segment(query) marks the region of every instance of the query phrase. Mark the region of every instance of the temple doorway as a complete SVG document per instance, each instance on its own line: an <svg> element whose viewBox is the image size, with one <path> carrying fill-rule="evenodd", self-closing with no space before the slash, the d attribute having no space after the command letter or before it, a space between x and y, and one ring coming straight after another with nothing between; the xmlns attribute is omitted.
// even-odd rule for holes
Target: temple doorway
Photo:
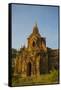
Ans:
<svg viewBox="0 0 61 90"><path fill-rule="evenodd" d="M27 76L31 76L31 64L30 61L27 65Z"/></svg>

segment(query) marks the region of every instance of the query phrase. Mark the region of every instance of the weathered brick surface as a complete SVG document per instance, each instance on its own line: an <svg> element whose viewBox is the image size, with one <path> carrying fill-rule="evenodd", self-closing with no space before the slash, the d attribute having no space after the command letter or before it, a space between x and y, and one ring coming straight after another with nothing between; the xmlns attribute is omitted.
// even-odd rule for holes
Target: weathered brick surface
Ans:
<svg viewBox="0 0 61 90"><path fill-rule="evenodd" d="M28 40L28 44L27 47L23 46L25 47L21 48L18 54L15 59L14 74L20 75L21 77L34 76L40 76L38 75L43 74L48 73L49 69L49 60L48 62L49 58L48 60L49 55L47 51L48 51L46 45L46 41L44 37L41 37L40 33L39 35L39 31L37 25L35 25L33 29L33 31L30 36L29 36L27 40Z"/></svg>

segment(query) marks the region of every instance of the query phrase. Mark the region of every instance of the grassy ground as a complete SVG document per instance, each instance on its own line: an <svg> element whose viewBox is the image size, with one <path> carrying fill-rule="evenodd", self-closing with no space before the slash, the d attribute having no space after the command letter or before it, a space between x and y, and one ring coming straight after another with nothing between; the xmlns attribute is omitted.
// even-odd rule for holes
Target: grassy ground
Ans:
<svg viewBox="0 0 61 90"><path fill-rule="evenodd" d="M37 77L35 76L32 77L22 78L19 76L15 77L15 79L13 76L12 82L12 86L17 86L30 85L38 85L42 84L40 85L45 84L54 84L58 83L58 71L56 70L51 71L49 74L44 74Z"/></svg>

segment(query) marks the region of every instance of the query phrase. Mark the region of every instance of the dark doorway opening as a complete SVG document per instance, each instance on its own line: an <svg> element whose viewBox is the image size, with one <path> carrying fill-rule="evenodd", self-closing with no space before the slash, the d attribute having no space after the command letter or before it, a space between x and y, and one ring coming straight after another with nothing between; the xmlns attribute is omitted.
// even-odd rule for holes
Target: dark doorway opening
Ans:
<svg viewBox="0 0 61 90"><path fill-rule="evenodd" d="M44 70L46 69L44 60L42 58L39 63L39 68L40 74L45 74L46 71Z"/></svg>
<svg viewBox="0 0 61 90"><path fill-rule="evenodd" d="M41 61L40 59L39 65L39 69L40 75L42 73L42 69L40 68L42 67L41 64L42 66Z"/></svg>
<svg viewBox="0 0 61 90"><path fill-rule="evenodd" d="M33 47L35 47L35 41L33 41Z"/></svg>
<svg viewBox="0 0 61 90"><path fill-rule="evenodd" d="M27 65L27 76L31 76L31 64L30 61Z"/></svg>

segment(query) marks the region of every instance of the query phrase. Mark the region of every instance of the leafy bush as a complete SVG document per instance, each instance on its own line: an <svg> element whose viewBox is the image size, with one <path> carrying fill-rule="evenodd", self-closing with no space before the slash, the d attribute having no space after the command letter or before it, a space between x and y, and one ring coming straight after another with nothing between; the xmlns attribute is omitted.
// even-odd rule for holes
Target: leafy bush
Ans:
<svg viewBox="0 0 61 90"><path fill-rule="evenodd" d="M58 70L52 69L54 70L50 71L50 80L51 82L55 82L58 81Z"/></svg>
<svg viewBox="0 0 61 90"><path fill-rule="evenodd" d="M42 74L38 76L35 76L22 78L18 76L16 78L12 77L14 78L12 81L12 85L14 86L27 85L31 85L44 84L54 84L58 83L58 70L53 69L52 72L51 70L49 74Z"/></svg>

